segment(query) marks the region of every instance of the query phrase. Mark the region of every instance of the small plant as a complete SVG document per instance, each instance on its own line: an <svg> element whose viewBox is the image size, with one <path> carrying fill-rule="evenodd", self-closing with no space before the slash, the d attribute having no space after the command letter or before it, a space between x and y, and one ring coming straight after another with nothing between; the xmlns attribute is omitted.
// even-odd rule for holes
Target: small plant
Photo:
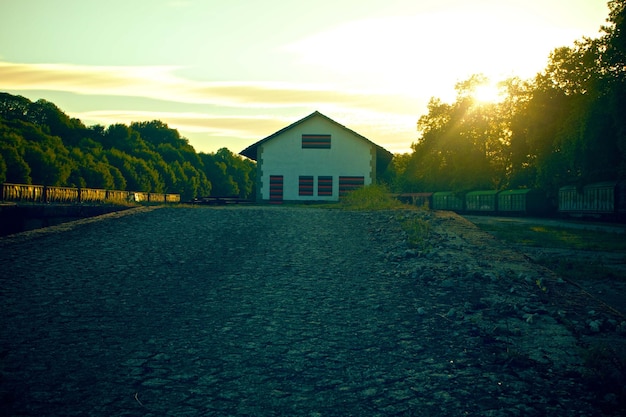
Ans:
<svg viewBox="0 0 626 417"><path fill-rule="evenodd" d="M407 234L407 242L410 247L422 250L430 249L430 242L429 238L431 231L431 225L427 220L417 217L415 217L403 222L402 227Z"/></svg>
<svg viewBox="0 0 626 417"><path fill-rule="evenodd" d="M547 292L547 288L544 284L542 279L540 278L538 279L536 279L535 283L538 288L543 292Z"/></svg>

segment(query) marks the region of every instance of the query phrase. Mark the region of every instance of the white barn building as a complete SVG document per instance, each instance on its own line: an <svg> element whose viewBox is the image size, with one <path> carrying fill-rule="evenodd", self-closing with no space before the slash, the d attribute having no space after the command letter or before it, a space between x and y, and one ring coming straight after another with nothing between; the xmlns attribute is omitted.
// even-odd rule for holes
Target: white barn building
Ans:
<svg viewBox="0 0 626 417"><path fill-rule="evenodd" d="M376 182L377 174L383 171L394 156L388 151L355 132L316 111L308 116L257 142L240 152L244 156L257 161L256 192L258 201L277 203L284 201L337 201L340 196L353 189Z"/></svg>

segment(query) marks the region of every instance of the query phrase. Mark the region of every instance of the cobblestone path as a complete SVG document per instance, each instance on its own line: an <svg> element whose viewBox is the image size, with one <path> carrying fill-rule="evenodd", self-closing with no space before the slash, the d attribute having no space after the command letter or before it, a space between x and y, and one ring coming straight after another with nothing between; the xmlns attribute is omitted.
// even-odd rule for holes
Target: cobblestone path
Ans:
<svg viewBox="0 0 626 417"><path fill-rule="evenodd" d="M520 372L503 378L485 356L486 343L474 327L456 331L445 316L425 319L414 275L390 273L389 253L384 248L398 244L399 228L384 215L300 208L247 207L241 208L162 208L0 245L0 307L2 312L0 397L3 416L334 416L441 415L540 415L526 403L526 384L578 396L575 387L548 382L553 371L544 369L544 379Z"/></svg>

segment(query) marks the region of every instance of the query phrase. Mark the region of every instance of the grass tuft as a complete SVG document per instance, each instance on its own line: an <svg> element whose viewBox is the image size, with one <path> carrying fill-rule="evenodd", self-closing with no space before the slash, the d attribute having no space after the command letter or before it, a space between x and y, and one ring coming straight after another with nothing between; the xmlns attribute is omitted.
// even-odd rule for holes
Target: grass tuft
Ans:
<svg viewBox="0 0 626 417"><path fill-rule="evenodd" d="M431 223L425 219L417 217L404 221L402 225L403 229L407 234L407 243L409 247L424 251L430 249L431 244L429 239L431 231Z"/></svg>

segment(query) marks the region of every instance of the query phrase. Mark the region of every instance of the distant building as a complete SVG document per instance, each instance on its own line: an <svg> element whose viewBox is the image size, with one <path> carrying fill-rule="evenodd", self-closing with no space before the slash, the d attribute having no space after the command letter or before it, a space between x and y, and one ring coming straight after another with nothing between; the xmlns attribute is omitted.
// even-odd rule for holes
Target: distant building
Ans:
<svg viewBox="0 0 626 417"><path fill-rule="evenodd" d="M257 174L256 193L258 201L277 203L284 201L336 201L348 191L376 182L377 174L383 171L392 159L393 154L359 134L316 111L308 116L257 142L239 153L244 156L257 161Z"/></svg>

